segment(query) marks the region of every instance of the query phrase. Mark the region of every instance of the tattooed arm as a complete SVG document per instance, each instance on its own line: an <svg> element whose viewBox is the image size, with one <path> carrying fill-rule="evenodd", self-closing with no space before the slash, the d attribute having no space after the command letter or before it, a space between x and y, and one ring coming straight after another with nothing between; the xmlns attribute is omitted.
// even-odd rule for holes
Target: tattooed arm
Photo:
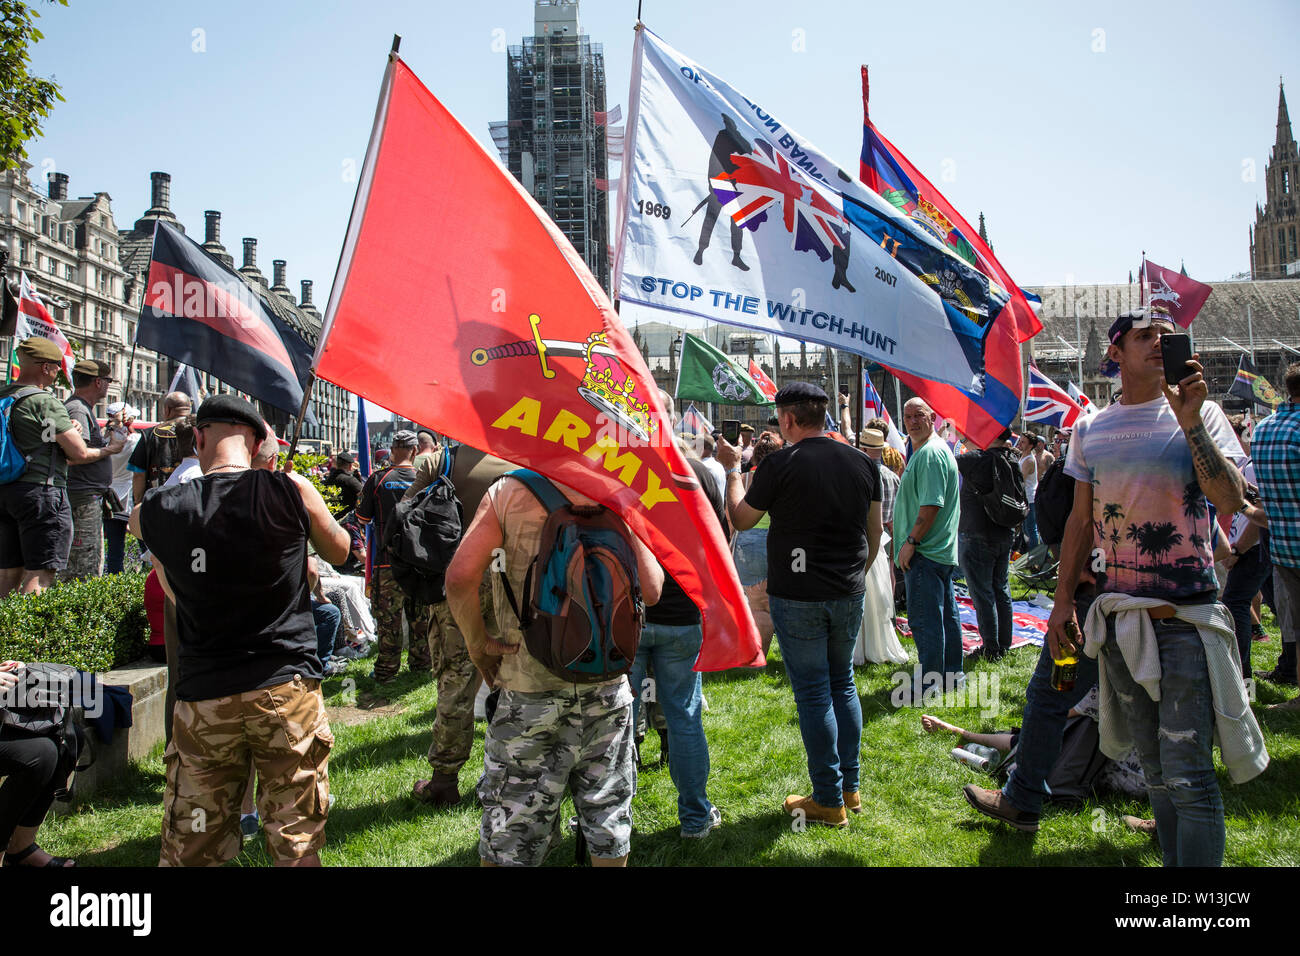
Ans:
<svg viewBox="0 0 1300 956"><path fill-rule="evenodd" d="M1208 388L1198 354L1188 364L1193 373L1181 380L1176 390L1162 381L1162 389L1187 439L1192 455L1197 479L1203 494L1221 514L1234 514L1248 504L1245 495L1245 482L1236 466L1227 459L1207 429L1201 416L1201 409L1208 395ZM1260 509L1250 506L1245 514L1253 523L1260 523L1263 517Z"/></svg>

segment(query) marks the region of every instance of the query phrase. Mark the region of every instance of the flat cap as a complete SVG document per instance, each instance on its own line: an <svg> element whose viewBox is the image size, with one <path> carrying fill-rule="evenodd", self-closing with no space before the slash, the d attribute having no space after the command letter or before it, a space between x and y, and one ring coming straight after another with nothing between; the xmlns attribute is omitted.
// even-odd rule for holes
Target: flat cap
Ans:
<svg viewBox="0 0 1300 956"><path fill-rule="evenodd" d="M345 452L341 452L335 455L335 461L338 466L349 467L353 464L354 460L352 456Z"/></svg>
<svg viewBox="0 0 1300 956"><path fill-rule="evenodd" d="M267 436L267 429L262 417L251 403L234 395L224 393L211 396L204 400L197 413L195 421L196 427L201 428L214 423L226 423L251 427L258 442L264 441Z"/></svg>
<svg viewBox="0 0 1300 956"><path fill-rule="evenodd" d="M99 377L112 381L111 368L107 362L91 359L82 359L77 362L73 368L74 373L77 373Z"/></svg>
<svg viewBox="0 0 1300 956"><path fill-rule="evenodd" d="M403 429L397 431L394 435L392 442L393 447L415 447L419 444L417 435L414 431L407 429Z"/></svg>
<svg viewBox="0 0 1300 956"><path fill-rule="evenodd" d="M18 351L43 362L62 363L63 353L54 342L44 336L34 335L23 340L17 347Z"/></svg>
<svg viewBox="0 0 1300 956"><path fill-rule="evenodd" d="M829 402L828 397L824 390L817 386L807 382L793 382L780 389L775 396L774 404L778 406L794 404L807 401L814 401Z"/></svg>

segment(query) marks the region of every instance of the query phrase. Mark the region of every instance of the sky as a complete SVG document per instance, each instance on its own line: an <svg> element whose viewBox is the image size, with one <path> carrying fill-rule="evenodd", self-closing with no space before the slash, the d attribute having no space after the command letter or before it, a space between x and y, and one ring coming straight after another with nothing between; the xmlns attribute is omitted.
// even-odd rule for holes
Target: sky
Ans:
<svg viewBox="0 0 1300 956"><path fill-rule="evenodd" d="M642 0L643 21L670 44L722 77L849 169L856 169L862 129L859 65L871 67L871 114L877 125L972 223L983 211L998 258L1021 286L1126 281L1142 254L1204 280L1221 280L1248 269L1248 234L1276 130L1279 75L1291 83L1291 104L1300 111L1300 2L1264 0L1236 5L1202 2L959 3L933 0L922 8L826 0L710 5L694 0ZM463 124L490 147L489 121L507 118L505 47L534 32L531 0L349 2L72 0L67 8L39 2L44 39L33 49L33 70L60 82L64 97L28 151L38 185L50 169L69 173L72 197L108 191L119 227L129 226L149 205L149 171L169 171L173 212L201 242L204 209L222 210L222 241L239 262L241 237L258 237L258 265L269 277L273 258L287 259L290 288L310 277L319 308L327 302L393 33L402 34L402 57ZM580 7L582 29L604 46L608 105L627 104L636 0L585 0Z"/></svg>

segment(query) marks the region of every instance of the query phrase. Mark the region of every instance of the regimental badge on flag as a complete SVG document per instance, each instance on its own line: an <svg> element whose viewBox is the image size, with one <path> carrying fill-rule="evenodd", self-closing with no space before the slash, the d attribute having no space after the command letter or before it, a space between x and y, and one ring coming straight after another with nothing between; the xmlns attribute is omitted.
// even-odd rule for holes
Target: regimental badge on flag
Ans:
<svg viewBox="0 0 1300 956"><path fill-rule="evenodd" d="M70 386L72 382L72 369L75 357L70 343L57 326L25 272L20 272L19 288L14 336L14 348L25 339L34 335L46 337L56 344L63 353L62 367ZM17 376L17 358L11 356L11 380Z"/></svg>
<svg viewBox="0 0 1300 956"><path fill-rule="evenodd" d="M1176 271L1168 269L1144 258L1141 272L1150 306L1160 305L1168 309L1171 319L1183 328L1188 328L1214 289L1210 285L1196 281Z"/></svg>
<svg viewBox="0 0 1300 956"><path fill-rule="evenodd" d="M160 220L156 225L148 278L137 333L137 344L214 375L243 392L292 415L299 413L312 359L312 347L262 300L241 275L231 270L170 224ZM309 406L305 421L316 423Z"/></svg>
<svg viewBox="0 0 1300 956"><path fill-rule="evenodd" d="M1282 397L1273 387L1265 377L1257 372L1249 357L1243 354L1239 361L1239 367L1233 382L1229 389L1230 394L1273 411L1282 401Z"/></svg>
<svg viewBox="0 0 1300 956"><path fill-rule="evenodd" d="M769 403L775 398L778 390L776 385L755 360L751 358L748 362L748 370L750 377L760 390Z"/></svg>
<svg viewBox="0 0 1300 956"><path fill-rule="evenodd" d="M904 155L882 135L870 118L868 72L862 67L864 125L860 172L861 180L924 231L974 269L988 284L983 361L985 371L979 388L953 387L941 379L916 375L889 362L883 362L904 383L925 399L935 411L953 420L958 429L983 448L1013 421L1019 409L1022 384L1020 345L1041 330L1041 301L1020 289L969 223ZM914 255L908 244L891 242L895 256L908 262ZM923 259L918 259L915 267L923 273L928 271ZM943 288L943 274L933 276Z"/></svg>
<svg viewBox="0 0 1300 956"><path fill-rule="evenodd" d="M758 383L725 354L696 335L686 333L683 338L676 395L677 400L701 401L733 405L764 405L772 403Z"/></svg>
<svg viewBox="0 0 1300 956"><path fill-rule="evenodd" d="M1070 397L1081 409L1085 416L1091 416L1097 413L1098 410L1095 404L1089 399L1087 395L1072 382L1067 382L1067 389Z"/></svg>
<svg viewBox="0 0 1300 956"><path fill-rule="evenodd" d="M1061 429L1072 427L1082 413L1080 406L1062 389L1034 366L1029 365L1026 396L1023 412L1023 420L1040 423Z"/></svg>
<svg viewBox="0 0 1300 956"><path fill-rule="evenodd" d="M989 316L1002 309L985 276L859 182L769 112L641 26L634 47L633 84L619 202L614 288L624 301L829 345L929 379L980 392Z"/></svg>
<svg viewBox="0 0 1300 956"><path fill-rule="evenodd" d="M763 662L759 636L722 530L691 467L678 448L650 370L606 295L566 237L524 189L422 83L396 53L391 54L315 358L317 376L483 451L541 473L612 509L652 552L701 611L704 637L696 669L709 671Z"/></svg>

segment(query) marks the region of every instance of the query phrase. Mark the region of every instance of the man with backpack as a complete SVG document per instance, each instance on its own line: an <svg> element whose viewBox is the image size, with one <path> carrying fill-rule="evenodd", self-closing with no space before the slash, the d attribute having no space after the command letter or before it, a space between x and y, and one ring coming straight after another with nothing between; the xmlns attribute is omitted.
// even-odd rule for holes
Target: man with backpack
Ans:
<svg viewBox="0 0 1300 956"><path fill-rule="evenodd" d="M986 450L967 452L955 458L962 481L960 493L959 559L975 609L983 646L980 652L987 661L998 661L1011 647L1013 632L1012 602L1008 581L1008 569L1015 530L1029 511L1024 480L1010 442L1011 430L1006 428Z"/></svg>
<svg viewBox="0 0 1300 956"><path fill-rule="evenodd" d="M427 641L437 693L432 739L427 758L433 772L429 780L416 780L412 793L415 799L444 808L460 803L458 776L471 753L474 731L474 703L481 680L446 601L444 575L460 539L462 512L451 479L452 456L435 443L426 431L417 438L419 451L414 460L415 476L385 529L391 572L414 604L421 620L427 621Z"/></svg>
<svg viewBox="0 0 1300 956"><path fill-rule="evenodd" d="M385 526L417 474L412 464L416 451L417 441L415 433L409 430L400 430L394 435L389 465L373 472L364 485L355 512L362 524L373 524L376 553L372 564L371 603L379 646L373 677L380 684L392 683L400 672L402 640L401 621L404 609L410 633L408 667L412 673L427 674L433 665L427 640L431 608L416 603L405 594L393 576L389 549L385 544Z"/></svg>
<svg viewBox="0 0 1300 956"><path fill-rule="evenodd" d="M89 448L61 402L49 391L62 367L63 352L51 341L40 336L31 336L17 346L20 373L16 381L0 389L0 434L0 549L0 598L19 588L24 593L36 593L53 584L57 573L66 569L73 539L73 521L68 492L68 465L86 465L111 459L123 447L124 438L117 434L102 448Z"/></svg>
<svg viewBox="0 0 1300 956"><path fill-rule="evenodd" d="M540 865L559 836L561 803L570 789L581 832L595 866L625 866L630 847L632 799L635 789L633 698L625 672L634 659L640 621L635 603L657 604L664 576L653 554L612 513L574 490L555 485L533 472L514 471L493 483L479 505L445 577L448 600L477 669L499 695L484 742L484 771L477 790L483 808L478 851L484 866ZM558 542L576 536L601 534L600 557L612 590L601 601L624 611L599 618L582 656L557 660L550 637L568 635L562 611L531 585L566 556ZM490 567L496 634L488 634L480 601L480 583ZM571 575L565 575L561 596L582 598ZM573 564L589 568L594 547ZM589 658L592 666L586 674L574 672Z"/></svg>

